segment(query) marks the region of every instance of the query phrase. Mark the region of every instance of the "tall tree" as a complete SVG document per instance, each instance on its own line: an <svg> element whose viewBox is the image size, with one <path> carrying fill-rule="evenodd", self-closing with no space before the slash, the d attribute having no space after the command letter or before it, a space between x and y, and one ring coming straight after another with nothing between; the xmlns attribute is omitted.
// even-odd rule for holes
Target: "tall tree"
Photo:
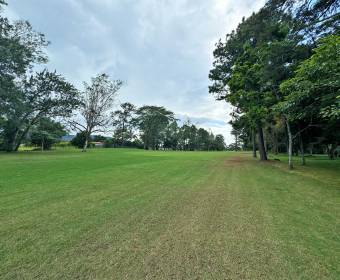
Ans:
<svg viewBox="0 0 340 280"><path fill-rule="evenodd" d="M34 31L30 24L26 21L17 21L12 23L0 13L0 112L1 126L0 131L3 139L2 148L8 151L16 151L32 126L38 123L40 119L45 117L66 116L77 106L77 92L73 86L62 77L54 72L50 72L46 70L33 74L35 65L47 62L47 57L44 52L44 49L48 44L43 34Z"/></svg>
<svg viewBox="0 0 340 280"><path fill-rule="evenodd" d="M197 132L198 146L199 150L208 150L210 145L209 140L210 142L210 139L209 132L203 128L199 128Z"/></svg>
<svg viewBox="0 0 340 280"><path fill-rule="evenodd" d="M233 128L231 132L231 135L233 135L235 139L235 143L234 144L235 150L239 150L240 148L240 139L239 141L240 131L237 129Z"/></svg>
<svg viewBox="0 0 340 280"><path fill-rule="evenodd" d="M141 137L143 141L145 149L154 149L152 150L158 149L160 144L161 144L165 137L166 128L169 124L175 120L174 113L168 110L163 107L155 106L141 106L136 112L136 117L134 120L135 125L138 127L141 132Z"/></svg>
<svg viewBox="0 0 340 280"><path fill-rule="evenodd" d="M251 118L256 125L258 137L258 144L261 160L266 160L267 157L264 145L263 128L265 121L270 115L270 106L276 102L275 97L262 89L263 83L261 73L261 68L262 54L261 49L277 39L282 37L286 28L286 15L280 13L265 7L259 11L240 23L236 30L227 35L225 42L220 41L217 45L214 54L215 60L209 76L213 83L209 88L210 93L216 94L218 99L225 99L237 108L241 113L246 114Z"/></svg>
<svg viewBox="0 0 340 280"><path fill-rule="evenodd" d="M126 141L130 140L133 136L132 129L133 129L133 125L132 121L137 108L132 104L127 102L120 105L121 109L120 110L116 110L112 115L113 121L113 125L115 128L115 135L121 146L124 146L125 142Z"/></svg>
<svg viewBox="0 0 340 280"><path fill-rule="evenodd" d="M179 139L179 128L177 122L174 120L168 125L165 132L164 147L164 148L169 149L175 150L178 149Z"/></svg>
<svg viewBox="0 0 340 280"><path fill-rule="evenodd" d="M219 99L225 99L235 106L240 113L246 116L257 125L258 145L261 159L266 159L266 149L263 128L276 121L277 117L276 105L284 99L286 93L280 90L280 85L283 81L292 77L299 62L307 58L316 39L336 30L337 16L335 12L336 1L301 1L269 0L262 9L242 22L235 31L228 35L225 42L219 42L214 52L215 60L209 78L214 82L210 87L210 92L216 94ZM286 114L281 111L280 117L285 121L288 140L289 168L292 168L292 158L294 134L297 128L303 126L303 123L291 123L292 121ZM315 15L319 15L319 21ZM313 30L312 34L307 30Z"/></svg>
<svg viewBox="0 0 340 280"><path fill-rule="evenodd" d="M4 137L4 148L8 151L16 151L32 126L38 123L40 119L45 117L52 118L57 116L62 117L70 116L73 109L77 107L78 103L78 93L76 89L62 77L54 72L49 72L45 70L30 77L26 80L22 80L15 88L0 96L2 115L5 120L3 131Z"/></svg>
<svg viewBox="0 0 340 280"><path fill-rule="evenodd" d="M188 119L182 126L180 129L180 140L182 147L183 150L193 150L197 149L197 130L196 126L192 124L190 120Z"/></svg>
<svg viewBox="0 0 340 280"><path fill-rule="evenodd" d="M221 151L225 150L225 143L224 136L220 134L217 134L215 137L214 141L214 145L216 150Z"/></svg>
<svg viewBox="0 0 340 280"><path fill-rule="evenodd" d="M86 151L90 138L92 133L99 132L104 132L112 122L111 117L115 99L118 92L122 85L122 81L118 80L111 80L107 74L101 74L91 79L91 84L84 82L84 90L81 97L80 114L81 120L71 120L70 123L71 127L78 129L84 132L86 139L83 147L83 151Z"/></svg>

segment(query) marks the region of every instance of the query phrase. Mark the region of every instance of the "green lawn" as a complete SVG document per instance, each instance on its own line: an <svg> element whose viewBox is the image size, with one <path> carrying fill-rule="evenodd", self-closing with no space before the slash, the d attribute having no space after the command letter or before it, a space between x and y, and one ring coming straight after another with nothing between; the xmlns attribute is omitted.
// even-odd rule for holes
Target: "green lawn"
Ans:
<svg viewBox="0 0 340 280"><path fill-rule="evenodd" d="M259 163L245 153L209 152L157 152L137 150L97 149L83 153L73 150L45 152L22 152L15 154L0 154L0 279L219 279L340 279L340 160L331 162L324 158L307 159L307 167L296 165L296 169L289 172L284 162Z"/></svg>

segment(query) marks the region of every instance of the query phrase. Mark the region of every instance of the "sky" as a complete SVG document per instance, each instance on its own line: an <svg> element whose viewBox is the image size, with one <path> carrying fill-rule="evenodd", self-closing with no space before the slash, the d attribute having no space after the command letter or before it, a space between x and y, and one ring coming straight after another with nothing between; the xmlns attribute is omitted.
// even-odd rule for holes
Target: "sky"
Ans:
<svg viewBox="0 0 340 280"><path fill-rule="evenodd" d="M119 94L117 104L128 101L138 106L147 105L163 106L172 111L183 121L189 118L193 124L210 130L215 134L223 134L228 145L234 140L230 134L231 127L228 123L232 107L224 101L217 101L208 91L209 81L208 77L213 61L213 52L216 42L234 29L241 20L264 5L264 0L8 0L8 5L5 9L5 14L11 19L24 19L29 21L36 31L43 32L51 43L47 49L49 60L47 67L60 73L81 90L83 81L89 82L90 78L100 73L108 73L112 79L124 80L124 85Z"/></svg>

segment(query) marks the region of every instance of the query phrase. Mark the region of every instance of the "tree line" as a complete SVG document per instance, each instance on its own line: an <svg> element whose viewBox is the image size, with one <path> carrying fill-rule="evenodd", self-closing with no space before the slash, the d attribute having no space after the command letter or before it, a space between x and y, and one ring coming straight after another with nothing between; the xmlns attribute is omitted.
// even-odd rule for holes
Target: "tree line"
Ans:
<svg viewBox="0 0 340 280"><path fill-rule="evenodd" d="M92 78L90 83L83 82L83 90L79 90L62 76L55 71L50 71L45 67L48 60L45 50L49 43L43 34L35 31L28 21L17 21L11 22L2 14L5 1L0 0L0 149L10 152L16 151L23 142L39 146L43 150L49 148L66 133L66 127L79 133L73 142L85 151L92 140L92 135L106 134L113 130L113 137L100 137L113 146L135 146L147 149L200 150L221 150L225 148L223 135L215 135L202 128L198 128L189 122L179 126L173 112L159 106L143 106L139 108L129 103L122 103L119 110L113 111L118 93L123 84L122 80L111 80L107 74L100 74Z"/></svg>
<svg viewBox="0 0 340 280"><path fill-rule="evenodd" d="M293 168L292 156L295 152L301 155L302 163L305 164L305 152L327 152L330 158L334 159L335 152L340 142L340 70L339 1L333 0L326 1L320 0L313 1L307 0L269 0L260 10L242 21L237 28L216 44L213 66L208 77L212 82L208 90L218 98L234 105L231 122L236 141L235 145L253 149L253 157L259 150L260 160L267 160L267 152L287 152L289 157L289 168Z"/></svg>
<svg viewBox="0 0 340 280"><path fill-rule="evenodd" d="M120 105L118 110L111 113L110 121L111 125L112 137L94 135L91 140L103 142L105 147L134 147L153 150L157 150L161 149L168 150L178 150L189 151L200 150L204 151L215 150L225 150L225 144L223 135L219 134L215 135L203 128L199 128L193 124L189 119L181 125L175 117L174 113L161 106L144 105L139 108L129 102L125 102ZM77 134L75 138L70 142L82 149L86 143L86 132L83 130Z"/></svg>

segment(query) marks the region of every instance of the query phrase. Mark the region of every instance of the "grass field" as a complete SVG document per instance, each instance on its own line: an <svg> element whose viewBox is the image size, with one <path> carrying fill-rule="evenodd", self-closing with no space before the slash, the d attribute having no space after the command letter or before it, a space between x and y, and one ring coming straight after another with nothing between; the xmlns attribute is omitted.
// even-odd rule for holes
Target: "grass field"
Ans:
<svg viewBox="0 0 340 280"><path fill-rule="evenodd" d="M260 163L250 158L250 154L226 152L156 152L137 150L99 149L82 153L78 151L22 152L15 154L0 154L0 279L271 279L340 279L340 160L331 162L324 158L308 159L308 167L299 166L289 173L284 162Z"/></svg>

